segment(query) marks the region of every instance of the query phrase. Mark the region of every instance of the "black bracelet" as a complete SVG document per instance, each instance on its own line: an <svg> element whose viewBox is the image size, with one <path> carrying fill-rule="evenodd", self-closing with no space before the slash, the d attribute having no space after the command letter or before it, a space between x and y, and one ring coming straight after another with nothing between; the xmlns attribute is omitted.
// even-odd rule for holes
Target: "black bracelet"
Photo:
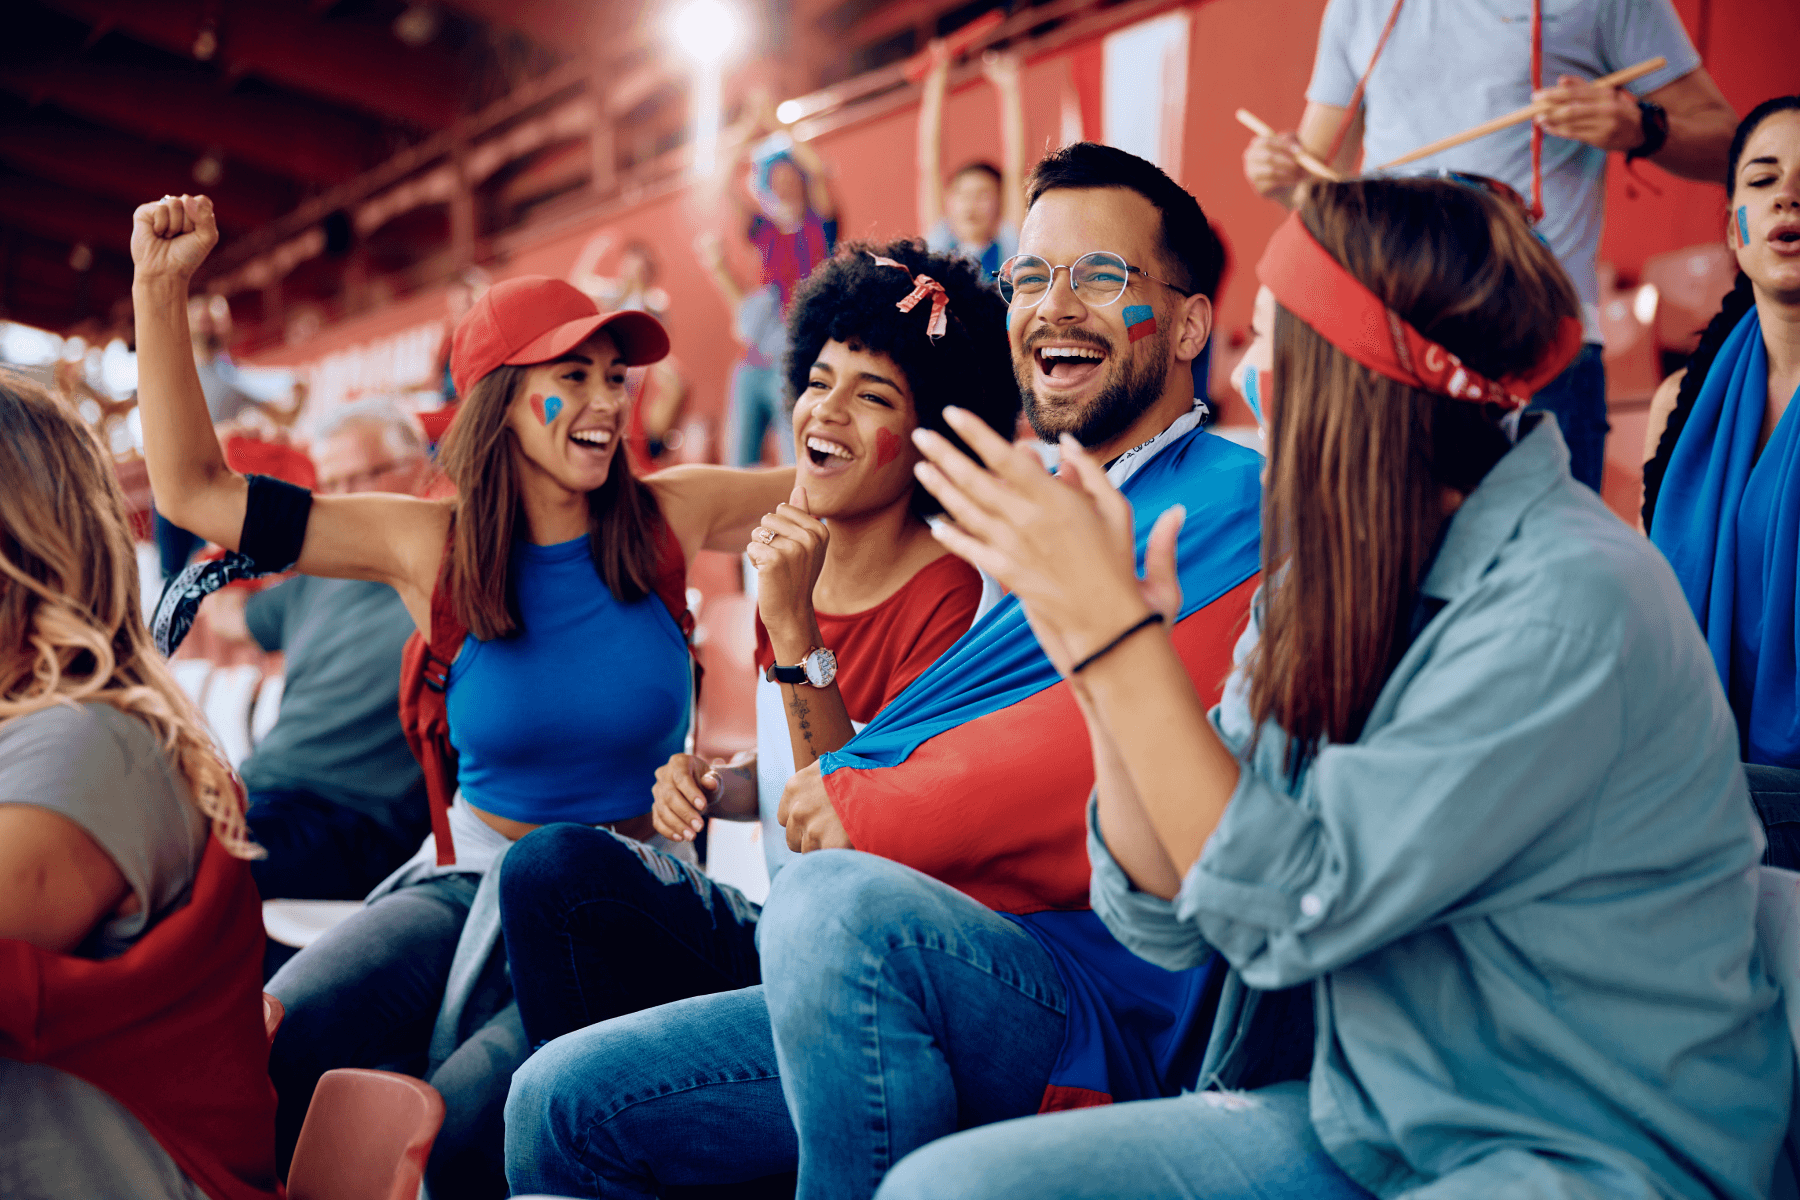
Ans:
<svg viewBox="0 0 1800 1200"><path fill-rule="evenodd" d="M1070 670L1069 675L1076 675L1116 648L1136 633L1153 624L1162 624L1165 619L1162 613L1153 610L1103 646L1074 665Z"/></svg>
<svg viewBox="0 0 1800 1200"><path fill-rule="evenodd" d="M1665 109L1656 103L1639 99L1638 103L1644 139L1638 146L1627 152L1626 159L1628 163L1637 159L1653 156L1665 146L1669 132L1669 121Z"/></svg>

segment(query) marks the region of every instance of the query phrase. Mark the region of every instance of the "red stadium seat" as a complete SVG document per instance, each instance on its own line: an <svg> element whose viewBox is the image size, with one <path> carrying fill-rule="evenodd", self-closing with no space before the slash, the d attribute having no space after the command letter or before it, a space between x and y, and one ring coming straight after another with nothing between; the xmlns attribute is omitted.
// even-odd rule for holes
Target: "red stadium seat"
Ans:
<svg viewBox="0 0 1800 1200"><path fill-rule="evenodd" d="M444 1119L444 1101L434 1087L409 1076L374 1070L343 1068L325 1072L316 1087L294 1153L287 1184L288 1200L415 1200L429 1153Z"/></svg>

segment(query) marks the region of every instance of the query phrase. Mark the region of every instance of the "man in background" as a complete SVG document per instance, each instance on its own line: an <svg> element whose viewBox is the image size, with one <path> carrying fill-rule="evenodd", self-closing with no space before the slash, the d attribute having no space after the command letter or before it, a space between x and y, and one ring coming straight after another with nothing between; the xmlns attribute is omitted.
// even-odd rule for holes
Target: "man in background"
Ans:
<svg viewBox="0 0 1800 1200"><path fill-rule="evenodd" d="M422 774L405 741L398 715L398 686L402 649L414 626L396 591L382 583L298 576L244 599L236 589L226 589L207 600L208 617L218 634L285 654L285 684L278 720L240 769L250 800L248 819L252 836L269 854L251 867L263 898L359 899L415 852L429 824ZM419 493L430 477L422 432L414 419L386 401L347 405L332 417L316 441L317 491L329 494L377 491Z"/></svg>

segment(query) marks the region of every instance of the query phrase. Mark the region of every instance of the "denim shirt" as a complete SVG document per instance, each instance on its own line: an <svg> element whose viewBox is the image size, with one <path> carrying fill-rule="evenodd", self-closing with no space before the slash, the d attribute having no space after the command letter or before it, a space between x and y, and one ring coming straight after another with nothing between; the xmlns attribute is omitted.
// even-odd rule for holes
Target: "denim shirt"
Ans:
<svg viewBox="0 0 1800 1200"><path fill-rule="evenodd" d="M1666 561L1568 474L1568 453L1553 421L1542 421L1496 465L1455 514L1421 592L1443 603L1389 676L1357 741L1324 745L1297 780L1288 776L1286 738L1271 722L1253 753L1243 663L1259 632L1255 623L1237 646L1238 669L1210 721L1243 762L1239 782L1219 825L1171 903L1134 889L1090 822L1093 906L1119 940L1160 966L1185 968L1216 948L1233 966L1201 1074L1203 1086L1243 1086L1243 1059L1265 1053L1251 1027L1263 992L1312 982L1317 1026L1309 1093L1313 1125L1324 1147L1352 1178L1379 1195L1486 1196L1764 1196L1788 1117L1795 1059L1778 996L1755 944L1756 870L1763 842L1737 758L1737 731L1705 645Z"/></svg>

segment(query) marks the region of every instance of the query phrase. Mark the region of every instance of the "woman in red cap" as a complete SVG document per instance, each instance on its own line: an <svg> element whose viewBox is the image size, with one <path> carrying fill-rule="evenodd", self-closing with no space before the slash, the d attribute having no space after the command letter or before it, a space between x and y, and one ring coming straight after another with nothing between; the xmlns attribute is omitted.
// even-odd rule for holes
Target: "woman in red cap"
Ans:
<svg viewBox="0 0 1800 1200"><path fill-rule="evenodd" d="M621 450L628 408L625 369L662 359L669 341L656 319L642 312L601 313L577 288L547 277L519 277L491 287L454 331L450 366L462 405L442 455L457 498L443 502L383 494L319 496L266 477L233 474L221 458L188 350L185 301L190 277L218 239L210 200L182 195L139 207L134 218L135 301L146 450L158 506L180 525L231 550L226 572L284 571L385 582L397 590L426 639L449 623L469 633L449 653L440 682L457 761L455 803L439 821L439 838L370 895L370 904L301 953L268 984L288 1010L270 1061L280 1099L277 1148L285 1168L318 1075L330 1067L396 1065L429 1078L445 1095L448 1113L427 1173L434 1196L503 1194L499 1119L511 1070L527 1051L504 973L490 871L514 840L542 824L571 820L650 840L649 806L654 770L680 749L690 720L691 678L683 627L685 570L702 547L736 553L793 488L793 470L752 473L689 465L638 481Z"/></svg>
<svg viewBox="0 0 1800 1200"><path fill-rule="evenodd" d="M1257 272L1273 302L1262 586L1221 703L1207 713L1159 626L1178 601L1172 512L1151 536L1144 580L1133 565L1130 506L1077 444L1064 440L1075 488L963 417L947 414L991 472L923 433L921 478L957 520L938 536L1010 587L1083 704L1099 770L1089 838L1092 906L1118 938L1150 962L1185 968L1217 955L1228 967L1197 1093L1005 1122L956 1134L912 1153L885 1178L879 1200L998 1200L1176 1194L1219 1200L1366 1200L1371 1196L1765 1196L1788 1121L1795 1056L1756 927L1761 836L1746 791L1730 708L1669 563L1573 478L1555 419L1519 412L1581 345L1573 286L1515 209L1489 194L1447 181L1370 179L1314 186L1272 239Z"/></svg>

